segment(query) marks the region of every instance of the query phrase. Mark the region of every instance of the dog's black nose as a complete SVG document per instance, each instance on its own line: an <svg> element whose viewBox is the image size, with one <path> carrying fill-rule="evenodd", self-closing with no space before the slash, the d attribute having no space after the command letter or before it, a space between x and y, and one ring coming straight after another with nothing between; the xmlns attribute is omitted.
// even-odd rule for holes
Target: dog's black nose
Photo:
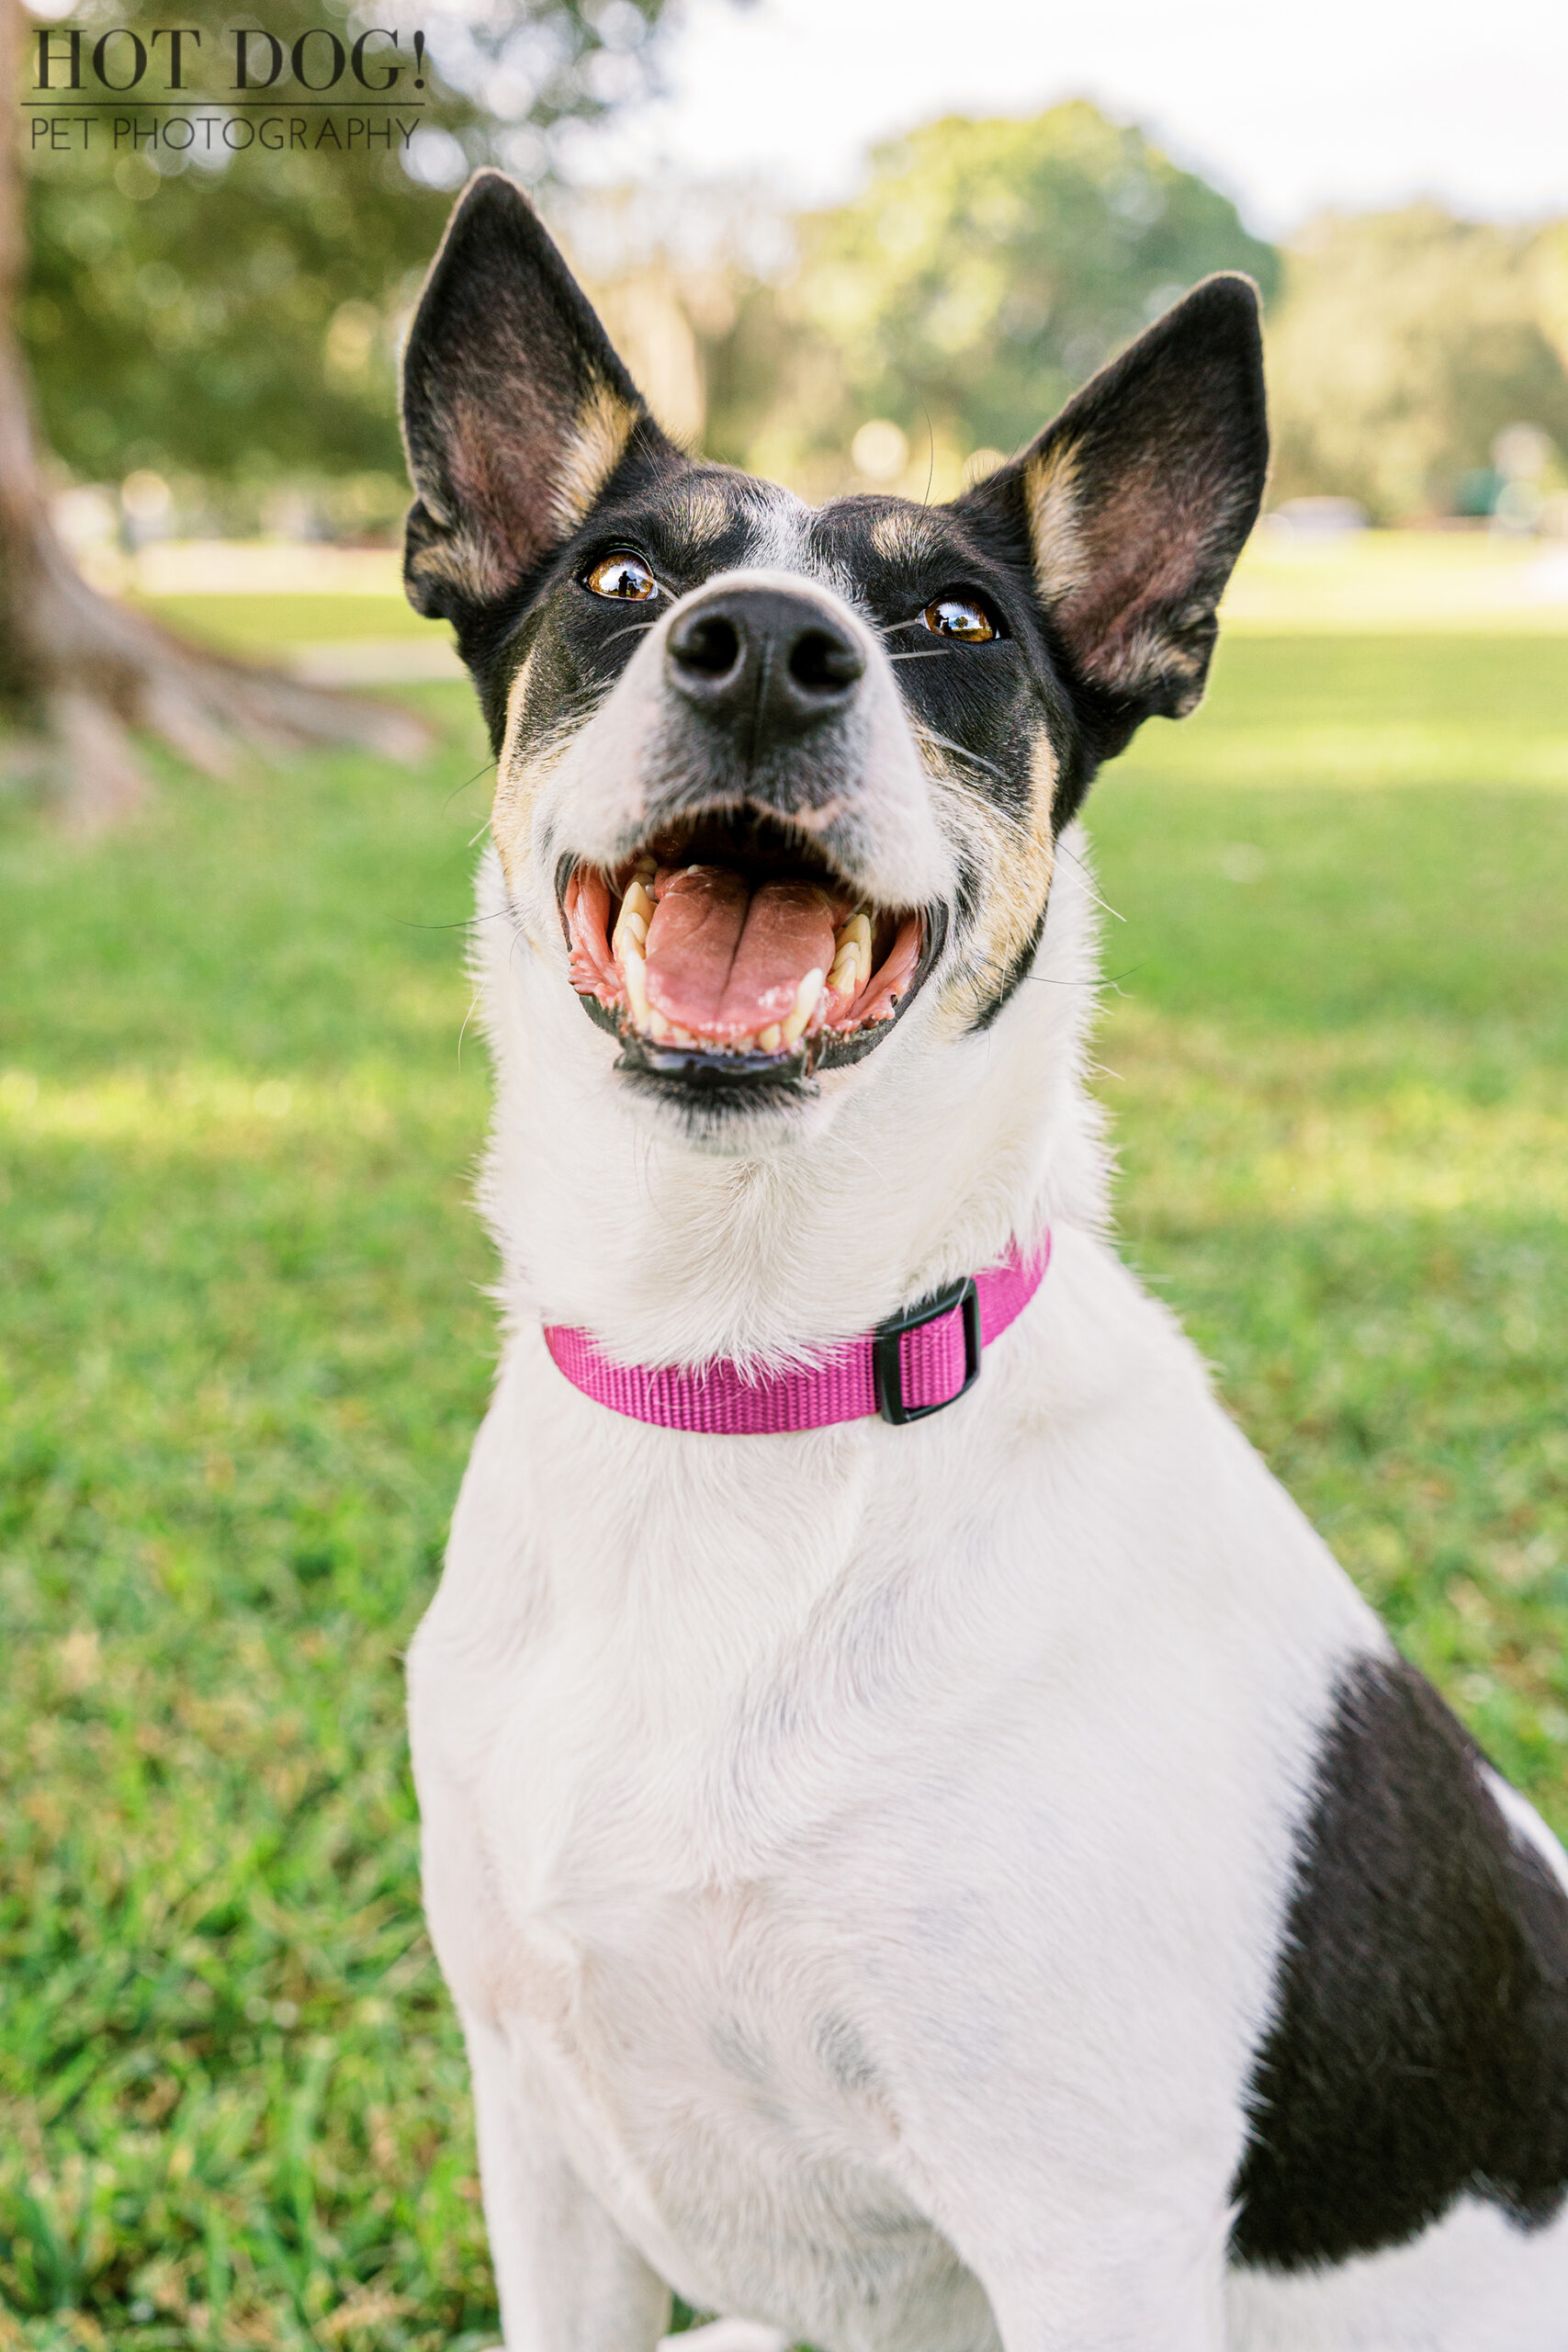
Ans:
<svg viewBox="0 0 1568 2352"><path fill-rule="evenodd" d="M745 754L799 736L848 707L865 668L863 653L847 626L808 593L762 586L722 589L686 608L671 629L667 645L667 673L673 687L712 723L736 735Z"/></svg>

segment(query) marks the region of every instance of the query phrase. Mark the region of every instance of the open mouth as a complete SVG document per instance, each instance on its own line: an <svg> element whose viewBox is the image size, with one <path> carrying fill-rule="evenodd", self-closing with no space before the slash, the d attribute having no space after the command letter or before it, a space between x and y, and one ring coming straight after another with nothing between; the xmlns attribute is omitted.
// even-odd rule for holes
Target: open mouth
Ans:
<svg viewBox="0 0 1568 2352"><path fill-rule="evenodd" d="M835 870L813 842L771 818L743 809L707 814L661 830L612 874L576 863L566 869L561 901L570 953L570 979L591 1014L621 1037L628 1068L719 1081L801 1075L860 1058L885 1036L927 974L936 944L920 912L878 907Z"/></svg>

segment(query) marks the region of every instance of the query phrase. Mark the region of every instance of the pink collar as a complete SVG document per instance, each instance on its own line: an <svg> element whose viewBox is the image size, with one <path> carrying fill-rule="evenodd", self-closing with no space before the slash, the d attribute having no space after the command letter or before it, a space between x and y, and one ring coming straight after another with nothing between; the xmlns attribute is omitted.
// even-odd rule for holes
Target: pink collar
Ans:
<svg viewBox="0 0 1568 2352"><path fill-rule="evenodd" d="M773 1374L748 1375L732 1360L717 1359L695 1369L620 1364L604 1355L584 1329L547 1324L544 1334L549 1353L563 1374L587 1396L629 1418L666 1429L718 1435L795 1432L878 1414L894 1425L917 1420L956 1401L979 1377L983 1350L1011 1324L1038 1290L1051 1259L1049 1230L1028 1259L1014 1242L1001 1261L886 1319L869 1333L841 1344L813 1366Z"/></svg>

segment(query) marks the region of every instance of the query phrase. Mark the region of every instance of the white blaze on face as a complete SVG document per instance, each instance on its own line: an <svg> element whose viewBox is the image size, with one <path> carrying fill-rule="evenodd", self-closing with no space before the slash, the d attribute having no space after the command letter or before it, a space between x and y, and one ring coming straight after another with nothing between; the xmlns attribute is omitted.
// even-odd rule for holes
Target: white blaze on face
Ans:
<svg viewBox="0 0 1568 2352"><path fill-rule="evenodd" d="M914 908L950 895L953 881L953 858L934 817L930 788L881 639L834 589L813 578L810 592L857 640L866 667L852 708L839 724L834 762L851 780L836 802L791 812L791 821L813 836L865 895L886 906ZM650 781L679 764L681 733L693 720L665 679L668 632L686 610L708 595L729 589L799 590L802 572L748 567L716 575L667 609L639 639L626 670L594 715L581 728L551 775L547 789L552 838L586 862L614 868L659 817L650 801ZM519 772L533 760L520 741L514 757Z"/></svg>

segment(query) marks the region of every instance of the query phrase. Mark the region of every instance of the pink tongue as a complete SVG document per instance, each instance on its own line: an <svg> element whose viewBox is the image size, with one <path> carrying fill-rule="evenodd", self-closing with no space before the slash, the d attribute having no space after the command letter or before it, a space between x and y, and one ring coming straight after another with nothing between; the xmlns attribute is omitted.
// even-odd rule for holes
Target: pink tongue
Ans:
<svg viewBox="0 0 1568 2352"><path fill-rule="evenodd" d="M660 883L646 944L649 1001L672 1023L701 1035L731 1040L784 1022L795 1010L800 983L810 970L829 971L834 954L833 919L821 890L804 883L766 883L753 894L740 876L720 866L694 865Z"/></svg>

